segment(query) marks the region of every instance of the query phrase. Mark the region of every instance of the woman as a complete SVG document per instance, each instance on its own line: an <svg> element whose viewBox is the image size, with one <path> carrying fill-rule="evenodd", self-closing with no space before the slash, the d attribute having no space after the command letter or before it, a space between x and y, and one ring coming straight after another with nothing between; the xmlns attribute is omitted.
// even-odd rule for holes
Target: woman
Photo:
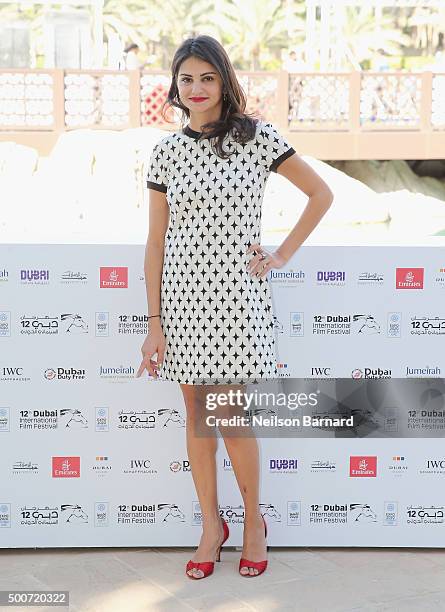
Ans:
<svg viewBox="0 0 445 612"><path fill-rule="evenodd" d="M207 415L206 393L244 389L247 382L278 377L270 289L266 276L271 268L281 268L310 234L330 206L332 195L327 185L296 153L271 124L256 120L245 113L246 99L225 50L213 37L202 35L185 41L176 51L171 67L172 77L167 103L179 109L190 122L179 131L163 137L155 146L151 156L147 181L150 195L149 228L145 260L145 268L149 314L149 332L142 346L143 357L137 376L146 369L151 376L180 383L187 412L187 451L202 513L202 534L199 546L185 569L189 577L197 579L210 575L229 532L226 522L220 517L217 495L215 455L218 439L209 430L205 436L194 435ZM259 509L259 465L257 441L254 436L237 435L231 427L219 427L244 501L244 532L239 574L251 577L261 574L267 566L266 525ZM309 201L300 219L284 242L273 252L267 252L260 244L261 204L269 171L278 171L308 195Z"/></svg>

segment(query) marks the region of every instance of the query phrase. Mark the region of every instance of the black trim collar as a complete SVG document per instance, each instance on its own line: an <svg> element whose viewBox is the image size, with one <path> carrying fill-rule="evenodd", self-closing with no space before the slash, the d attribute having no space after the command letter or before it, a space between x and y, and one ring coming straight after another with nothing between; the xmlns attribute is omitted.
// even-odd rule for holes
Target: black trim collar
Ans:
<svg viewBox="0 0 445 612"><path fill-rule="evenodd" d="M192 129L189 125L186 125L182 130L184 134L191 137L192 138L197 140L200 136L203 133Z"/></svg>

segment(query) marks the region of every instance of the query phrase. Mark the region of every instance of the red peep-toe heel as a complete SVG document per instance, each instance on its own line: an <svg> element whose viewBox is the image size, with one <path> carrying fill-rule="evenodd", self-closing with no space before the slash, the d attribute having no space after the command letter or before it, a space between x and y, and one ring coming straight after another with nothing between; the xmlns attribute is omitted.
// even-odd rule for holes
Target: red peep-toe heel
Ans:
<svg viewBox="0 0 445 612"><path fill-rule="evenodd" d="M241 557L239 564L239 572L241 576L246 577L254 577L259 575L263 573L266 569L269 560L265 560L257 562L251 561L245 558ZM244 573L240 572L243 567L251 568L259 570L257 574ZM264 518L262 516L265 530L265 536L267 539L267 526Z"/></svg>
<svg viewBox="0 0 445 612"><path fill-rule="evenodd" d="M213 573L214 567L214 561L196 562L189 560L186 566L186 574L189 578L194 579L201 579L209 576ZM220 517L223 523L224 535L223 539L217 551L216 561L219 562L220 558L221 549L224 544L229 537L229 529L227 524L223 517ZM191 575L187 572L194 568L202 571L204 575L200 576Z"/></svg>

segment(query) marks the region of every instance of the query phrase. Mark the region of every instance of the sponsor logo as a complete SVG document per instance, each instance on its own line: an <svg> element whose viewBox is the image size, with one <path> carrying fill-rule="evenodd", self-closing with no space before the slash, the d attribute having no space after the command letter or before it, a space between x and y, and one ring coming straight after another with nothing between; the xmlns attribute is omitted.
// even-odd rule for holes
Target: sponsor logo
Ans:
<svg viewBox="0 0 445 612"><path fill-rule="evenodd" d="M130 459L128 466L123 468L123 473L127 475L151 475L159 473L152 465L151 459L145 458L137 458L135 459Z"/></svg>
<svg viewBox="0 0 445 612"><path fill-rule="evenodd" d="M441 377L441 368L437 366L433 367L427 366L420 368L411 368L408 366L406 366L406 377L414 377L418 378L429 377Z"/></svg>
<svg viewBox="0 0 445 612"><path fill-rule="evenodd" d="M398 312L392 312L388 313L387 322L387 338L400 338L402 329L401 330L402 320L402 313Z"/></svg>
<svg viewBox="0 0 445 612"><path fill-rule="evenodd" d="M291 375L289 368L289 364L285 362L278 362L277 364L277 368L278 376L281 377L290 377Z"/></svg>
<svg viewBox="0 0 445 612"><path fill-rule="evenodd" d="M0 528L10 528L11 526L11 505L10 503L0 502Z"/></svg>
<svg viewBox="0 0 445 612"><path fill-rule="evenodd" d="M314 315L313 320L312 331L313 335L351 335L351 333L363 336L374 335L380 334L381 327L375 316L369 313L362 313L358 314L338 314Z"/></svg>
<svg viewBox="0 0 445 612"><path fill-rule="evenodd" d="M377 473L377 456L350 456L350 460L349 477L376 477Z"/></svg>
<svg viewBox="0 0 445 612"><path fill-rule="evenodd" d="M79 271L75 272L70 270L67 270L60 275L60 283L65 284L72 284L77 286L80 285L86 285L88 280L87 274Z"/></svg>
<svg viewBox="0 0 445 612"><path fill-rule="evenodd" d="M109 312L95 312L95 335L98 337L109 337Z"/></svg>
<svg viewBox="0 0 445 612"><path fill-rule="evenodd" d="M82 524L88 524L88 515L84 509L78 504L73 504L61 504L61 518L64 519L65 523L73 524L77 525Z"/></svg>
<svg viewBox="0 0 445 612"><path fill-rule="evenodd" d="M287 526L297 526L301 525L301 501L287 501Z"/></svg>
<svg viewBox="0 0 445 612"><path fill-rule="evenodd" d="M24 374L24 369L21 367L5 366L0 369L0 381L5 382L28 382L32 379Z"/></svg>
<svg viewBox="0 0 445 612"><path fill-rule="evenodd" d="M372 368L367 367L362 369L358 368L352 370L351 374L352 378L357 379L387 378L392 378L392 369Z"/></svg>
<svg viewBox="0 0 445 612"><path fill-rule="evenodd" d="M283 473L287 474L292 473L296 473L297 471L298 460L295 458L290 459L274 458L269 458L269 473Z"/></svg>
<svg viewBox="0 0 445 612"><path fill-rule="evenodd" d="M109 380L116 381L123 380L121 381L128 380L134 378L135 369L131 366L125 366L121 365L113 367L105 367L101 365L99 367L99 377L105 380Z"/></svg>
<svg viewBox="0 0 445 612"><path fill-rule="evenodd" d="M0 311L0 337L10 337L11 333L11 315L10 311Z"/></svg>
<svg viewBox="0 0 445 612"><path fill-rule="evenodd" d="M183 472L190 472L191 470L190 464L189 460L175 460L171 462L170 463L170 471L174 473Z"/></svg>
<svg viewBox="0 0 445 612"><path fill-rule="evenodd" d="M52 457L52 478L80 478L80 456L75 456L73 457Z"/></svg>
<svg viewBox="0 0 445 612"><path fill-rule="evenodd" d="M95 461L91 468L93 472L97 475L101 476L111 472L112 471L112 467L109 456L100 456L95 456Z"/></svg>
<svg viewBox="0 0 445 612"><path fill-rule="evenodd" d="M19 460L13 463L12 470L13 475L34 474L38 474L39 469L37 464L31 461Z"/></svg>
<svg viewBox="0 0 445 612"><path fill-rule="evenodd" d="M118 526L138 526L146 524L156 524L156 517L157 513L156 504L142 503L135 504L130 503L128 504L119 504L117 510L117 516L116 521Z"/></svg>
<svg viewBox="0 0 445 612"><path fill-rule="evenodd" d="M357 281L358 285L369 285L373 286L377 285L379 286L383 285L384 279L383 273L365 271L360 273L359 273Z"/></svg>
<svg viewBox="0 0 445 612"><path fill-rule="evenodd" d="M158 415L161 419L162 423L162 427L171 427L169 428L186 427L185 418L181 414L176 408L164 408L158 410Z"/></svg>
<svg viewBox="0 0 445 612"><path fill-rule="evenodd" d="M364 335L369 335L380 334L380 325L374 316L369 314L358 314L353 316L353 323L355 323L356 333Z"/></svg>
<svg viewBox="0 0 445 612"><path fill-rule="evenodd" d="M319 270L316 274L316 279L317 285L340 286L344 286L346 282L346 273L343 271L325 271Z"/></svg>
<svg viewBox="0 0 445 612"><path fill-rule="evenodd" d="M95 519L94 521L95 527L100 527L104 526L104 527L108 526L109 506L108 502L95 502Z"/></svg>
<svg viewBox="0 0 445 612"><path fill-rule="evenodd" d="M44 507L34 506L29 508L26 506L20 508L19 514L20 518L20 525L27 526L44 525L51 526L59 524L59 520L60 512L58 506L50 507L47 505Z"/></svg>
<svg viewBox="0 0 445 612"><path fill-rule="evenodd" d="M7 282L9 279L9 271L4 268L2 269L0 269L0 283L5 282Z"/></svg>
<svg viewBox="0 0 445 612"><path fill-rule="evenodd" d="M138 335L142 334L146 335L148 328L148 315L126 314L122 314L118 316L118 329L117 331L118 335Z"/></svg>
<svg viewBox="0 0 445 612"><path fill-rule="evenodd" d="M290 337L300 337L304 336L304 312L290 312Z"/></svg>
<svg viewBox="0 0 445 612"><path fill-rule="evenodd" d="M393 456L391 462L388 466L388 471L395 475L401 475L407 472L408 468L406 458L405 456Z"/></svg>
<svg viewBox="0 0 445 612"><path fill-rule="evenodd" d="M148 411L144 410L138 411L121 409L118 413L118 423L117 428L122 430L139 429L150 429L155 428L156 422L156 415L155 411Z"/></svg>
<svg viewBox="0 0 445 612"><path fill-rule="evenodd" d="M119 289L128 288L128 267L100 267L100 288L104 288Z"/></svg>
<svg viewBox="0 0 445 612"><path fill-rule="evenodd" d="M310 471L316 473L327 473L332 472L332 473L336 472L336 462L328 459L323 460L321 459L317 459L312 461L310 467Z"/></svg>
<svg viewBox="0 0 445 612"><path fill-rule="evenodd" d="M54 380L69 380L67 381L76 380L84 380L86 375L84 369L66 368L58 367L57 369L49 368L44 371L44 378L51 381Z"/></svg>
<svg viewBox="0 0 445 612"><path fill-rule="evenodd" d="M445 459L430 459L426 461L426 466L418 471L420 474L439 475L445 474Z"/></svg>
<svg viewBox="0 0 445 612"><path fill-rule="evenodd" d="M349 523L354 524L368 524L377 523L377 515L369 503L355 502L357 503L317 503L309 505L309 524L318 526L323 525L327 525L330 527Z"/></svg>
<svg viewBox="0 0 445 612"><path fill-rule="evenodd" d="M45 430L62 428L83 429L89 428L87 420L83 415L80 409L63 408L59 410L55 409L45 409L41 410L37 409L32 410L24 409L19 411L19 430Z"/></svg>
<svg viewBox="0 0 445 612"><path fill-rule="evenodd" d="M301 270L284 270L270 269L269 276L270 282L278 284L282 286L292 286L303 283L305 279L305 273Z"/></svg>
<svg viewBox="0 0 445 612"><path fill-rule="evenodd" d="M10 418L9 407L0 407L0 433L3 432L9 432L10 422Z"/></svg>
<svg viewBox="0 0 445 612"><path fill-rule="evenodd" d="M411 525L430 524L428 525L437 524L444 524L444 513L445 509L444 506L422 506L424 505L414 506L411 505L406 507L406 523Z"/></svg>
<svg viewBox="0 0 445 612"><path fill-rule="evenodd" d="M445 268L442 267L438 269L438 272L435 278L435 282L439 287L444 288L445 286ZM0 275L0 279L1 281L1 277Z"/></svg>
<svg viewBox="0 0 445 612"><path fill-rule="evenodd" d="M157 503L157 512L160 516L159 515L159 520L160 524L169 522L172 523L185 522L185 514L182 510L177 504L171 503Z"/></svg>
<svg viewBox="0 0 445 612"><path fill-rule="evenodd" d="M49 270L39 269L21 269L20 272L20 278L21 284L26 285L45 285L49 284Z"/></svg>
<svg viewBox="0 0 445 612"><path fill-rule="evenodd" d="M398 521L398 503L394 501L384 501L383 518L383 525L388 526L396 526Z"/></svg>
<svg viewBox="0 0 445 612"><path fill-rule="evenodd" d="M342 334L349 335L351 332L351 315L314 315L313 320L312 333L315 335L321 335Z"/></svg>
<svg viewBox="0 0 445 612"><path fill-rule="evenodd" d="M424 288L424 268L396 268L396 289L414 289L419 290Z"/></svg>
<svg viewBox="0 0 445 612"><path fill-rule="evenodd" d="M95 412L95 430L102 432L109 430L109 411L108 407L96 407Z"/></svg>
<svg viewBox="0 0 445 612"><path fill-rule="evenodd" d="M439 317L429 317L425 316L421 317L415 317L417 316L411 318L411 335L441 335L445 334L445 318Z"/></svg>
<svg viewBox="0 0 445 612"><path fill-rule="evenodd" d="M313 366L315 367L311 367L311 376L318 378L327 378L331 377L331 368L329 367Z"/></svg>
<svg viewBox="0 0 445 612"><path fill-rule="evenodd" d="M28 317L24 315L20 318L20 324L21 328L20 333L24 335L54 335L59 334L59 331L64 331L73 335L84 334L88 333L88 325L82 316L77 313L62 313L64 314L53 316L46 315L41 317L35 316Z"/></svg>

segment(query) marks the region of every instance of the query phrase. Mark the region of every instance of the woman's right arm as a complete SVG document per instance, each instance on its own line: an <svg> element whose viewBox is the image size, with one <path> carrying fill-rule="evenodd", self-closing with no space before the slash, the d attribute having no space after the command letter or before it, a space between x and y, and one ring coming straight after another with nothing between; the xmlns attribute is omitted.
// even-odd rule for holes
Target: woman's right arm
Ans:
<svg viewBox="0 0 445 612"><path fill-rule="evenodd" d="M160 314L161 290L161 285L164 256L164 241L169 222L169 207L167 202L166 193L149 188L149 231L145 251L144 270L148 310L148 316ZM140 376L145 368L151 376L158 377L155 368L159 367L164 357L165 345L165 339L159 317L151 317L148 322L149 331L141 349L143 358L136 377ZM150 359L157 352L157 360Z"/></svg>

